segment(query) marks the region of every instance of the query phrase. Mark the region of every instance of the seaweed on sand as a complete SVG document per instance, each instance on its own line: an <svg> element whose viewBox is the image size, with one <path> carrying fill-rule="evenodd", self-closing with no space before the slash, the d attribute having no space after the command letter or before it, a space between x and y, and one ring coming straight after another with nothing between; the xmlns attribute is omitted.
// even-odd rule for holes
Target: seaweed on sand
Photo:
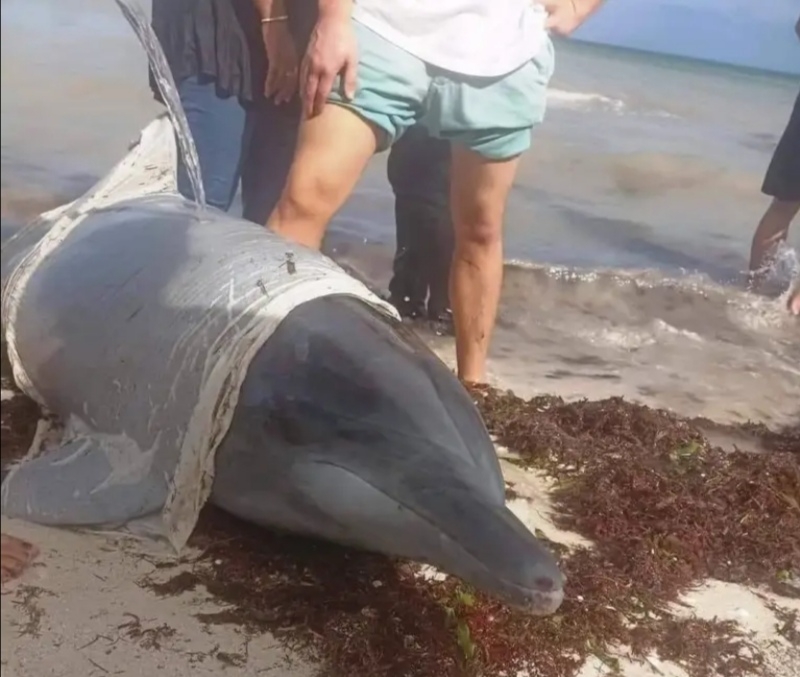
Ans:
<svg viewBox="0 0 800 677"><path fill-rule="evenodd" d="M0 354L0 384L4 393L0 415L0 420L2 429L0 435L0 462L4 471L10 463L23 457L27 452L36 432L37 424L41 416L40 408L31 400L21 394L14 384L11 375L11 368L4 345Z"/></svg>
<svg viewBox="0 0 800 677"><path fill-rule="evenodd" d="M557 614L547 618L526 617L487 597L467 591L457 580L420 580L409 565L316 542L270 534L239 523L213 510L206 513L194 541L214 565L197 569L197 582L232 607L207 621L237 622L272 632L313 651L326 675L406 675L417 677L514 674L533 665L535 674L557 677L575 674L588 656L595 656L614 669L613 648L627 645L636 657L653 653L681 663L692 675L754 675L763 668L761 655L732 623L675 619L667 607L693 585L709 577L744 583L774 583L777 574L800 562L796 534L800 533L800 469L795 455L779 452L757 455L713 449L693 424L674 415L617 399L571 403L547 396L525 402L511 394L483 388L472 391L491 431L518 456L520 464L537 468L556 478L557 525L584 534L595 547L562 554L562 565L568 577L567 599ZM775 443L792 440L773 432Z"/></svg>
<svg viewBox="0 0 800 677"><path fill-rule="evenodd" d="M754 675L764 671L762 655L731 623L674 618L668 608L683 591L709 577L742 583L773 584L781 572L796 571L800 558L800 475L795 432L777 433L751 425L747 431L764 439L765 454L730 453L711 446L692 421L618 399L570 403L548 396L527 401L486 387L472 390L491 432L525 464L554 477L558 525L582 533L595 547L560 553L568 579L567 598L558 613L546 618L523 616L451 579L420 578L414 565L314 541L275 534L242 523L214 509L206 509L191 542L203 553L193 568L165 582L142 581L159 594L175 594L201 585L227 606L222 611L201 616L205 623L239 623L251 632L268 631L319 659L321 674L330 677L458 677L468 675L514 675L527 667L531 675L562 677L573 675L590 655L600 659L613 671L618 665L614 650L625 645L636 657L652 654L681 663L693 677ZM23 398L3 402L3 462L20 451L19 440L32 437L29 419L7 406Z"/></svg>
<svg viewBox="0 0 800 677"><path fill-rule="evenodd" d="M550 474L559 482L554 494L557 525L583 534L595 547L571 553L562 563L568 578L568 597L556 616L527 624L526 648L519 650L519 633L509 633L515 644L503 643L496 655L516 655L518 665L530 659L543 674L564 675L580 666L587 652L598 655L614 646L627 645L640 657L650 652L682 662L691 674L756 674L762 661L757 652L741 652L747 641L729 624L674 620L666 609L683 592L706 578L742 583L774 585L779 572L795 569L800 561L800 463L792 453L749 454L712 448L692 424L672 414L616 399L567 403L556 397L538 397L526 402L510 394L484 388L473 391L488 425L501 443L518 454L521 462ZM494 627L485 633L473 632L477 642L490 649ZM564 656L572 652L581 657L570 666ZM550 646L531 651L531 644Z"/></svg>

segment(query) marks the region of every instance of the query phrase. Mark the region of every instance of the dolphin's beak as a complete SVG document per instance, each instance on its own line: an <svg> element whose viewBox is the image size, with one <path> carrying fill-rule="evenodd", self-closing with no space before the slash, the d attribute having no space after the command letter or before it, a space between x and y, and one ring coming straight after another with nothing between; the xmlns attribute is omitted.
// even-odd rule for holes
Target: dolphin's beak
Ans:
<svg viewBox="0 0 800 677"><path fill-rule="evenodd" d="M345 460L318 461L311 466L299 465L295 470L314 498L315 506L339 526L338 540L355 546L428 563L449 574L455 575L478 588L532 614L541 615L553 613L562 603L564 579L553 556L505 506L486 499L480 489L447 472L443 464L428 464L410 448L398 448L396 457L379 459L369 470L361 462L355 468ZM396 462L404 451L411 463ZM376 466L381 462L386 464L382 470Z"/></svg>

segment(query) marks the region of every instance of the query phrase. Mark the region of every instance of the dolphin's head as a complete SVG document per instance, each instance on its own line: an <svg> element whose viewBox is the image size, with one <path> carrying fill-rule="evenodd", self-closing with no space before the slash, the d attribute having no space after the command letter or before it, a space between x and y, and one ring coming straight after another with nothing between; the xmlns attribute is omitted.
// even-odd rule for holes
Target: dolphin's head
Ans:
<svg viewBox="0 0 800 677"><path fill-rule="evenodd" d="M563 578L552 555L504 505L504 486L495 450L474 402L455 376L407 327L352 296L326 296L298 306L282 322L250 365L231 428L217 455L214 500L223 507L254 523L317 535L333 541L429 563L515 605L539 615L556 611L563 597Z"/></svg>

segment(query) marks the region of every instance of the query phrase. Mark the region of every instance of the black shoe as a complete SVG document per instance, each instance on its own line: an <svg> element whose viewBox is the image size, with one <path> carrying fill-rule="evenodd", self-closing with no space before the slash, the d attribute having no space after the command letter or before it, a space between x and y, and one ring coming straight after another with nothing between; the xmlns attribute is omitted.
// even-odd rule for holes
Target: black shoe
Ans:
<svg viewBox="0 0 800 677"><path fill-rule="evenodd" d="M427 315L433 331L440 336L454 336L454 328L452 310L448 308L438 310L429 307Z"/></svg>

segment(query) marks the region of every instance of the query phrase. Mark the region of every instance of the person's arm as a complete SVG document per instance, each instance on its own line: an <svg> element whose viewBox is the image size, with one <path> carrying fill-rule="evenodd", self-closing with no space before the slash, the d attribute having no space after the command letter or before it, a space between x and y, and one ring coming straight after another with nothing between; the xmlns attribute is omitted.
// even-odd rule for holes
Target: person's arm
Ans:
<svg viewBox="0 0 800 677"><path fill-rule="evenodd" d="M288 16L286 0L252 0L261 21L262 36L267 56L267 71L264 86L264 93L267 98L274 98L275 103L280 104L290 101L296 92L298 81L298 59L297 50L287 24Z"/></svg>
<svg viewBox="0 0 800 677"><path fill-rule="evenodd" d="M353 0L319 0L318 3L320 18L329 17L345 18L349 20L352 12Z"/></svg>
<svg viewBox="0 0 800 677"><path fill-rule="evenodd" d="M301 69L301 83L305 116L310 117L321 113L336 78L340 74L344 96L351 100L356 90L357 45L351 21L353 0L318 0L319 16L310 41Z"/></svg>
<svg viewBox="0 0 800 677"><path fill-rule="evenodd" d="M568 35L576 29L593 13L599 8L604 0L537 0L545 9L548 15L546 27L553 32L560 35Z"/></svg>
<svg viewBox="0 0 800 677"><path fill-rule="evenodd" d="M799 40L800 38L800 17L798 17L798 19L795 25L795 32Z"/></svg>
<svg viewBox="0 0 800 677"><path fill-rule="evenodd" d="M288 17L284 0L252 0L262 22L271 19L279 21L285 21L286 19L280 17Z"/></svg>
<svg viewBox="0 0 800 677"><path fill-rule="evenodd" d="M604 0L574 0L580 14L585 18L586 18L599 8Z"/></svg>

